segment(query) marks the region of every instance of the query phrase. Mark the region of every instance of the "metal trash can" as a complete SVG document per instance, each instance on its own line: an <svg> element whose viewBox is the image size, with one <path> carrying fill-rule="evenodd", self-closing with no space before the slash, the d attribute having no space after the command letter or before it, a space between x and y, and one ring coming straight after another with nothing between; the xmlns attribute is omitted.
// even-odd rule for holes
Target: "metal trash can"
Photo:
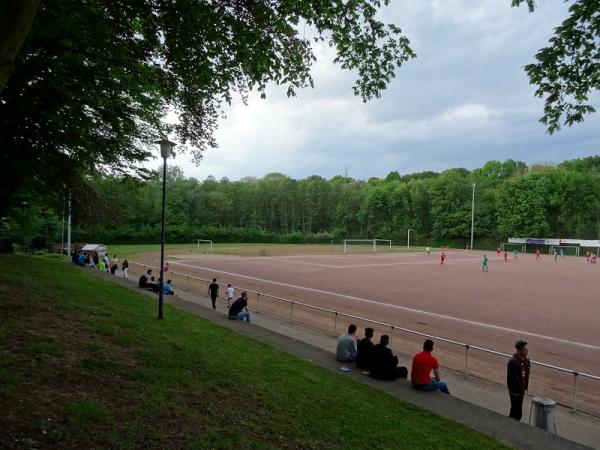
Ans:
<svg viewBox="0 0 600 450"><path fill-rule="evenodd" d="M534 425L536 427L552 433L556 433L555 414L556 402L548 398L538 397L534 397L531 402L531 407L533 411ZM530 423L531 421L531 410L530 412Z"/></svg>

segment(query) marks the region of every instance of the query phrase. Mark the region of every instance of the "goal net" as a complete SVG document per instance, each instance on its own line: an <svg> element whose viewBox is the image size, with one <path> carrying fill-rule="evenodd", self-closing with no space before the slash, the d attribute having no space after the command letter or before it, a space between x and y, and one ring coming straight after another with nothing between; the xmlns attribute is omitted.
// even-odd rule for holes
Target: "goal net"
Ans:
<svg viewBox="0 0 600 450"><path fill-rule="evenodd" d="M558 255L565 256L579 256L580 252L580 247L578 246L562 246L558 245L560 246L550 246L549 249L549 255L553 255L555 250Z"/></svg>
<svg viewBox="0 0 600 450"><path fill-rule="evenodd" d="M343 254L352 253L375 253L384 251L387 252L391 252L392 248L392 241L383 239L346 239L342 241L343 243Z"/></svg>
<svg viewBox="0 0 600 450"><path fill-rule="evenodd" d="M213 241L211 240L199 239L197 241L197 250L199 253L206 254L212 254L213 252Z"/></svg>
<svg viewBox="0 0 600 450"><path fill-rule="evenodd" d="M500 246L501 251L504 251L511 252L514 250L516 250L521 253L525 253L526 249L526 244L514 243L501 243Z"/></svg>

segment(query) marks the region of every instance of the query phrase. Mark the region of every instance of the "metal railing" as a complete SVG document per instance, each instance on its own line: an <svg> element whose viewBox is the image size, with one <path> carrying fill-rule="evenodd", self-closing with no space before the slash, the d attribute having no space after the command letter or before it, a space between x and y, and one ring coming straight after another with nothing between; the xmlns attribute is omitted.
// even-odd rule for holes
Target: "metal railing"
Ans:
<svg viewBox="0 0 600 450"><path fill-rule="evenodd" d="M393 345L394 331L432 339L464 348L464 369L457 371L467 377L469 376L469 352L474 350L487 354L509 359L513 355L462 342L425 333L363 317L300 302L245 288L234 286L234 288L256 295L257 302L255 312L260 313L260 299L268 298L290 306L289 314L278 314L272 311L268 312L263 309L262 313L268 315L288 320L292 323L296 323L320 330L333 335L338 335L338 324L340 316L390 329L390 346ZM578 377L600 382L600 376L590 374L538 361L531 360L532 365L543 367L556 371L573 375L572 394L572 399L571 403L556 402L575 411L580 411L595 416L600 417L597 412L582 409L577 407L577 383ZM333 315L333 328L327 328L293 319L295 307L300 307ZM206 291L212 281L184 273L170 271L165 273L165 277L172 275L185 279L185 289L190 290L190 280L206 283ZM129 265L136 265L148 269L157 269L149 265L131 261ZM487 381L495 382L486 378L482 378Z"/></svg>

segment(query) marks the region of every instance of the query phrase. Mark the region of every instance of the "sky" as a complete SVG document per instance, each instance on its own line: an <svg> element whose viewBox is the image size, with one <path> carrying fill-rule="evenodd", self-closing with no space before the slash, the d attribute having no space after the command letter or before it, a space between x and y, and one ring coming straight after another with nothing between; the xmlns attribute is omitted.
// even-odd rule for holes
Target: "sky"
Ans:
<svg viewBox="0 0 600 450"><path fill-rule="evenodd" d="M193 164L190 154L180 154L168 162L182 168L186 176L202 180L209 176L234 180L249 176L260 178L271 172L278 172L297 179L318 175L328 178L344 174L357 179L384 177L393 170L405 174L428 170L441 171L455 167L474 169L491 160L513 159L533 163L553 163L600 153L600 114L588 116L584 122L550 135L538 120L542 115L543 101L534 97L535 87L530 85L522 66L533 62L536 51L546 45L556 27L567 17L568 3L552 0L539 1L535 13L529 13L526 6L511 9L509 0L392 0L391 5L380 10L380 19L401 26L418 57L405 63L379 99L365 103L351 92L356 75L332 64L336 52L323 44L314 48L317 59L312 71L316 87L299 90L296 98L287 98L284 88L268 87L266 101L251 93L246 106L238 98L225 111L215 135L219 148L207 150L199 165ZM301 32L310 38L313 32L306 27ZM152 164L159 168L161 162L157 158Z"/></svg>

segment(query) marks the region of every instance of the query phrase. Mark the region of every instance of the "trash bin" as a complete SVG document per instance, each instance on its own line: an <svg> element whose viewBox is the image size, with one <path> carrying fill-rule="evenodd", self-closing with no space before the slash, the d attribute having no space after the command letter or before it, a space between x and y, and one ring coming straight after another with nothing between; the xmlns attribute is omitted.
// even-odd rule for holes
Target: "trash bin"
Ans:
<svg viewBox="0 0 600 450"><path fill-rule="evenodd" d="M534 397L531 403L531 407L533 410L534 426L536 427L552 433L556 433L555 414L556 402L548 398L538 397ZM531 419L531 412L530 417Z"/></svg>

